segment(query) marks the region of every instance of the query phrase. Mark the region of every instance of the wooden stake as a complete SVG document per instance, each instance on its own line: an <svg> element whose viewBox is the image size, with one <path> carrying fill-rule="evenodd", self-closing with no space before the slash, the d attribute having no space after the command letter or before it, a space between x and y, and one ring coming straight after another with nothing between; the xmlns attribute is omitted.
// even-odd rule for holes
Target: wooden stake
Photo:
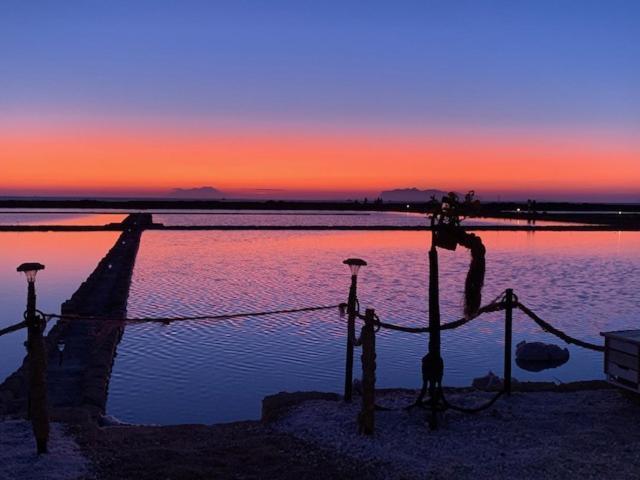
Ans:
<svg viewBox="0 0 640 480"><path fill-rule="evenodd" d="M29 413L36 442L38 455L47 453L50 428L47 401L46 372L47 366L47 358L43 335L44 326L44 319L36 313L35 304L36 299L34 285L31 281L28 285L27 321L28 327L28 343L29 391Z"/></svg>
<svg viewBox="0 0 640 480"><path fill-rule="evenodd" d="M512 346L512 331L513 305L513 289L507 289L506 292L505 326L504 358L504 390L507 395L511 395L512 360L511 362Z"/></svg>
<svg viewBox="0 0 640 480"><path fill-rule="evenodd" d="M344 386L344 398L345 402L352 402L353 371L354 353L355 330L357 291L357 276L353 275L351 279L351 285L348 300L347 310L348 314L347 344L346 349L345 383Z"/></svg>
<svg viewBox="0 0 640 480"><path fill-rule="evenodd" d="M362 329L361 337L362 347L362 386L363 390L362 401L362 408L358 420L360 433L366 435L373 435L375 424L375 377L376 363L375 340L375 311L372 309L367 309L365 315L365 323Z"/></svg>

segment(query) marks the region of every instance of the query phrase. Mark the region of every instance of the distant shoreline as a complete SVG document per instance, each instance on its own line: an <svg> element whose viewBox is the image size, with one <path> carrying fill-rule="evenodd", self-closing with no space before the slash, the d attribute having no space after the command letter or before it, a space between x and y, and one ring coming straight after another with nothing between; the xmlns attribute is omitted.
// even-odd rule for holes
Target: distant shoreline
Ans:
<svg viewBox="0 0 640 480"><path fill-rule="evenodd" d="M235 214L219 210L255 211L242 213L246 215L293 215L304 212L308 216L335 215L366 215L376 212L425 213L429 210L429 203L380 203L372 202L264 201L175 200L121 199L0 199L0 209L9 210L1 213L23 213L25 209L57 209L56 213L125 213L154 210L173 210L175 214L180 211L199 210L198 214ZM519 226L503 226L483 229L508 230L640 230L640 204L572 203L565 202L537 203L535 212L527 212L527 203L507 202L482 203L473 217L479 217L531 221L531 224ZM36 228L0 228L0 231L57 230L89 230L118 229L111 225L94 228L79 227L62 228L41 225ZM579 224L574 226L555 228L551 226L536 226L534 221L550 221ZM221 227L215 229L278 229L273 227L263 228L257 226L253 228ZM339 229L320 226L299 228L300 229ZM374 230L392 230L395 228L369 227ZM200 227L188 227L184 230L208 229ZM344 229L367 230L365 226ZM484 230L477 227L468 227L469 230Z"/></svg>
<svg viewBox="0 0 640 480"><path fill-rule="evenodd" d="M28 211L22 210L0 211L0 214L48 214L55 215L59 214L63 215L70 214L95 215L107 214L110 215L125 215L133 213L129 210L62 210L51 211L33 210ZM369 216L372 212L360 212L354 213L340 212L324 213L306 212L305 215L312 216ZM242 215L253 215L258 216L273 215L275 216L300 215L300 212L290 212L282 211L274 212L270 211L250 212L241 212ZM183 212L189 214L201 215L227 215L231 216L241 214L237 212L222 212L214 210L194 212L190 211ZM156 210L150 213L161 215L182 214L182 212Z"/></svg>
<svg viewBox="0 0 640 480"><path fill-rule="evenodd" d="M426 232L433 229L429 226L363 225L279 225L174 225L153 224L144 230L149 231L288 231L308 232L315 231L349 231L402 232ZM625 225L578 224L570 225L544 225L538 226L534 224L526 225L475 225L463 226L462 230L480 232L484 231L543 232L618 232L626 231L633 232L640 231L640 223ZM0 232L89 232L122 231L126 228L116 223L102 226L98 225L0 225Z"/></svg>
<svg viewBox="0 0 640 480"><path fill-rule="evenodd" d="M116 198L98 199L22 198L0 198L0 208L7 209L21 208L102 209L131 209L146 210L150 209L195 210L307 210L334 211L399 211L422 212L427 208L428 202L386 202L382 203L355 201L300 201L278 200L206 200L144 199L122 199ZM564 202L538 202L536 207L538 212L581 212L616 211L640 213L640 203ZM481 204L481 212L504 212L509 210L526 209L527 202L487 202Z"/></svg>

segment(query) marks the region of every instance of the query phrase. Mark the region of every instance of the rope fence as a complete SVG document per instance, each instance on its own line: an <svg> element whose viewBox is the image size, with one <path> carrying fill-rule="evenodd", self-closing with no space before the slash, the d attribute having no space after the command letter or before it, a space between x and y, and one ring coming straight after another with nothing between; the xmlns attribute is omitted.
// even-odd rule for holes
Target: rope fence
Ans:
<svg viewBox="0 0 640 480"><path fill-rule="evenodd" d="M359 431L364 434L373 435L376 410L400 410L382 407L376 403L375 383L376 359L376 333L382 329L413 334L429 334L431 343L434 334L429 327L410 327L382 321L373 309L367 309L365 315L360 314L360 306L356 293L354 280L347 303L258 311L184 316L115 318L85 315L44 313L33 309L29 320L25 312L25 320L0 330L0 337L29 327L28 345L37 345L31 337L35 334L39 335L39 357L34 356L36 351L29 351L29 358L40 358L44 367L38 370L42 377L39 383L34 380L29 384L46 388L44 377L46 366L46 345L41 338L47 322L56 319L62 322L77 322L90 321L99 326L99 330L121 328L127 324L157 323L168 325L174 322L189 321L220 320L332 310L339 309L340 315L348 314L347 333L347 351L344 400L349 403L352 398L353 376L353 347L362 347L362 408L358 416ZM437 425L436 413L449 409L465 413L476 413L491 407L503 395L511 395L512 314L515 308L519 309L545 332L549 333L569 344L594 351L604 352L604 347L575 338L554 327L521 302L510 288L487 304L479 308L473 315L465 316L457 320L438 325L439 330L452 330L463 326L487 313L505 311L504 379L502 388L486 402L477 406L455 405L448 401L443 390L441 373L435 384L429 369L431 350L422 360L423 385L416 402L401 408L407 410L418 406L431 411L430 427ZM364 321L359 339L355 334L355 319ZM430 398L425 401L424 396L428 390ZM437 337L439 343L439 333L436 329ZM59 360L62 365L62 352ZM441 365L443 360L437 356Z"/></svg>
<svg viewBox="0 0 640 480"><path fill-rule="evenodd" d="M48 321L50 319L71 320L93 320L103 322L111 322L132 324L141 323L158 323L169 324L173 322L184 321L217 320L225 320L246 317L255 317L271 315L316 311L335 309L339 308L344 304L336 304L334 305L305 307L297 308L261 311L233 313L225 314L212 314L192 316L164 317L143 317L121 318L113 318L97 316L70 315L60 314L44 314Z"/></svg>
<svg viewBox="0 0 640 480"><path fill-rule="evenodd" d="M480 308L475 315L468 317L464 317L460 319L443 324L440 326L440 330L448 330L460 327L468 323L486 313L501 311L505 309L506 307L503 300L504 293L498 296L498 297L488 304ZM406 333L415 333L417 334L430 333L429 327L407 327L381 321L377 315L375 317L377 326L384 329L399 331ZM364 316L358 314L359 318L364 319Z"/></svg>
<svg viewBox="0 0 640 480"><path fill-rule="evenodd" d="M117 318L97 316L43 313L42 315L47 322L53 319L68 321L97 321L102 324L115 323L119 325L128 324L153 323L161 323L165 325L175 322L182 321L225 320L248 317L256 317L272 315L329 310L334 309L340 309L341 313L346 308L346 304L341 303L333 305L305 307L297 308L272 310L223 314L216 314L192 316L168 317L147 317ZM0 329L0 337L4 335L18 331L28 326L26 320L2 329Z"/></svg>
<svg viewBox="0 0 640 480"><path fill-rule="evenodd" d="M518 308L535 322L544 332L549 333L559 338L568 344L572 344L587 349L600 352L604 352L604 346L598 345L581 340L571 336L561 330L554 327L549 323L545 321L525 305L518 301L517 298L512 307ZM478 318L484 314L506 310L506 305L504 299L504 292L491 302L479 309L476 314L470 317L464 317L457 320L441 324L440 330L449 330L458 328ZM429 327L408 327L381 321L377 313L375 316L375 327L380 328L414 334L421 334L430 333ZM358 313L357 318L364 320L365 316Z"/></svg>
<svg viewBox="0 0 640 480"><path fill-rule="evenodd" d="M99 321L103 323L110 322L121 324L160 323L167 325L174 322L187 321L218 320L227 320L239 318L265 316L339 309L342 314L347 306L344 302L339 304L272 310L218 314L197 315L193 316L115 318L105 317L47 313L43 314L47 321L54 319L63 320L76 320ZM604 352L604 346L598 345L578 339L555 327L541 318L535 312L519 301L516 301L513 306L519 309L536 323L542 330L559 338L568 344L572 344L593 351ZM440 330L451 330L461 327L487 313L491 313L506 310L503 292L496 299L479 309L475 315L442 324ZM374 323L377 329L384 329L413 334L428 334L431 330L427 327L409 327L381 321L377 314ZM0 330L0 337L20 330L27 327L27 321L23 321ZM357 313L357 318L364 320L364 315Z"/></svg>
<svg viewBox="0 0 640 480"><path fill-rule="evenodd" d="M552 334L569 344L594 351L603 352L605 347L577 339L552 326L519 301L512 289L507 289L492 301L479 309L474 315L439 325L439 330L448 330L459 328L486 313L502 311L506 311L505 322L505 352L504 361L505 365L503 385L500 390L487 401L480 405L472 406L456 405L449 402L446 397L441 382L441 373L439 380L432 375L433 364L430 364L431 346L429 352L423 359L422 371L423 385L419 395L415 402L405 407L391 408L380 406L375 402L375 374L376 368L375 333L381 329L417 334L432 333L428 327L408 327L382 321L373 309L367 309L365 315L361 315L355 301L349 311L351 319L359 319L364 321L360 337L348 343L348 348L362 347L362 408L357 420L361 433L372 434L374 427L373 411L406 410L416 407L424 408L431 411L432 418L429 426L437 425L436 413L449 409L465 413L477 413L489 408L503 395L511 395L512 314L514 309L518 308L538 325L544 332ZM351 379L353 355L347 355L346 381ZM345 390L345 401L351 401L350 390ZM428 390L430 399L423 401ZM365 382L365 378L374 379L373 381Z"/></svg>
<svg viewBox="0 0 640 480"><path fill-rule="evenodd" d="M530 309L518 301L515 306L528 316L545 331L563 340L567 343L576 345L583 348L600 352L604 352L605 350L604 346L594 344L577 339L554 327L542 319Z"/></svg>

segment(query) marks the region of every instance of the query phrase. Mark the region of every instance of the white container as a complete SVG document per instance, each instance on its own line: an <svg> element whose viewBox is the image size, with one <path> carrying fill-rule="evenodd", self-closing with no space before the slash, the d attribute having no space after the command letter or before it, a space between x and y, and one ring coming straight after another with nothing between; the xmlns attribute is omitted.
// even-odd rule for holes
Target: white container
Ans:
<svg viewBox="0 0 640 480"><path fill-rule="evenodd" d="M624 331L602 332L601 334L605 339L605 344L604 367L608 382L619 387L636 392L640 392L640 330L622 330Z"/></svg>

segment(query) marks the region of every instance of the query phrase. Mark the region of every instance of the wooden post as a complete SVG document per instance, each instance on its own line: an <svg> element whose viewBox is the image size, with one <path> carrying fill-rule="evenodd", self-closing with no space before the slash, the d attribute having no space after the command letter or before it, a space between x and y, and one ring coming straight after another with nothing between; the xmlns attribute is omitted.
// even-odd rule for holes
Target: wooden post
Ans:
<svg viewBox="0 0 640 480"><path fill-rule="evenodd" d="M38 454L48 453L48 440L50 427L47 400L46 376L47 362L46 348L43 340L44 320L36 311L36 300L34 283L29 281L28 288L27 317L28 333L27 343L28 347L29 403L29 413L36 442Z"/></svg>
<svg viewBox="0 0 640 480"><path fill-rule="evenodd" d="M442 404L441 393L441 388L444 370L444 363L441 354L441 321L439 299L439 279L438 256L435 240L435 229L432 233L432 245L429 252L429 336L428 353L423 359L422 369L423 375L423 380L427 384L427 388L429 395L429 406L430 414L429 423L430 429L434 430L438 428L438 413L441 409Z"/></svg>
<svg viewBox="0 0 640 480"><path fill-rule="evenodd" d="M357 294L357 275L352 275L347 307L348 317L347 342L346 349L345 383L344 384L344 398L345 402L352 402L353 371L354 353L355 331L355 324L357 312L356 310Z"/></svg>
<svg viewBox="0 0 640 480"><path fill-rule="evenodd" d="M364 324L362 328L361 340L362 344L362 386L363 390L362 401L362 408L358 418L359 428L359 433L366 435L373 435L375 423L375 376L376 364L375 341L375 329L374 325L375 311L372 309L366 309Z"/></svg>
<svg viewBox="0 0 640 480"><path fill-rule="evenodd" d="M507 289L505 299L506 303L505 316L505 331L504 354L504 390L507 395L511 395L511 380L512 376L511 372L512 366L511 356L512 352L512 335L513 303L513 289Z"/></svg>

